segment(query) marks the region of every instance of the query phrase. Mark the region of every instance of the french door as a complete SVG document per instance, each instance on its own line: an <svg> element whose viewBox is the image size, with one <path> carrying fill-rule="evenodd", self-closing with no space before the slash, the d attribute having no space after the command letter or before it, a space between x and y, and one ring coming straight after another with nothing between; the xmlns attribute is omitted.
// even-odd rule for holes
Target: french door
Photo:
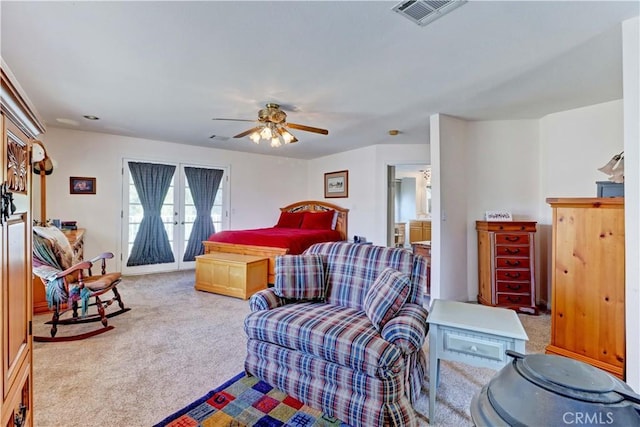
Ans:
<svg viewBox="0 0 640 427"><path fill-rule="evenodd" d="M228 167L195 165L191 164L124 159L122 171L123 177L123 192L121 265L123 274L140 274L190 269L195 268L195 261L184 261L183 258L196 217L196 209L185 172L185 167L220 170L223 174L215 196L215 200L211 212L211 217L216 231L228 229L228 191ZM174 166L175 170L161 209L160 215L166 232L173 255L173 262L156 263L144 265L128 266L127 261L131 255L135 239L144 215L144 210L129 167L129 162L160 164Z"/></svg>

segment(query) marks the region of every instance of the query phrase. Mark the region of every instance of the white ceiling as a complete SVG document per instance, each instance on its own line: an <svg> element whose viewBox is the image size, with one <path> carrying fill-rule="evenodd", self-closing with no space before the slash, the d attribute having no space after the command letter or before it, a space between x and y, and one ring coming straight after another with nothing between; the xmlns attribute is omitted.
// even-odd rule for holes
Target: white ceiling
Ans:
<svg viewBox="0 0 640 427"><path fill-rule="evenodd" d="M391 11L398 2L333 1L65 2L1 1L1 55L49 127L63 127L197 145L307 159L374 144L427 143L429 114L440 112L469 119L505 119L538 118L551 112L622 98L620 21L639 15L638 1L481 2L473 0L424 28ZM253 126L249 123L210 120L215 117L253 119L266 102L278 102L289 108L288 121L329 129L329 136L293 131L301 142L276 149L251 143L249 139L211 140L210 135L232 136ZM99 121L84 120L82 115L98 115ZM388 136L389 129L400 129L400 135ZM58 120L78 122L72 126Z"/></svg>

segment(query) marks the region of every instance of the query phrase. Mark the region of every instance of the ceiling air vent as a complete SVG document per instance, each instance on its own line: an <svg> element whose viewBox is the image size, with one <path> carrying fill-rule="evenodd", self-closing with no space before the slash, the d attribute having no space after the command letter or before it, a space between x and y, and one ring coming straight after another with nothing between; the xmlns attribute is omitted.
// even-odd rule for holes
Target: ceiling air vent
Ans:
<svg viewBox="0 0 640 427"><path fill-rule="evenodd" d="M424 26L441 17L467 2L467 0L412 0L402 2L393 7L392 10L421 26Z"/></svg>

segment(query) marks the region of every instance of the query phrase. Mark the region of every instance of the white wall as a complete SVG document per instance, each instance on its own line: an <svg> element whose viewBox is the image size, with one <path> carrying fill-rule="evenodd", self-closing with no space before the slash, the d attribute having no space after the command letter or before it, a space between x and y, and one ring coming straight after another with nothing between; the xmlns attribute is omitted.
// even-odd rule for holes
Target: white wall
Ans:
<svg viewBox="0 0 640 427"><path fill-rule="evenodd" d="M430 138L432 149L431 155L433 200L432 225L432 264L431 285L432 297L438 299L450 299L463 301L474 299L477 294L477 284L472 298L468 289L467 253L468 237L468 223L467 218L469 191L468 181L474 177L469 176L469 149L468 122L449 116L438 114L431 117Z"/></svg>
<svg viewBox="0 0 640 427"><path fill-rule="evenodd" d="M596 181L606 181L608 176L598 171L614 154L620 153L623 149L623 104L622 99L581 108L556 113L543 117L540 121L540 160L538 210L539 225L537 234L540 269L538 278L543 287L539 289L542 300L550 304L551 286L551 235L552 211L545 198L554 197L597 197Z"/></svg>
<svg viewBox="0 0 640 427"><path fill-rule="evenodd" d="M376 150L375 146L370 146L312 160L308 162L307 183L307 198L314 200L323 200L349 209L348 222L348 237L352 239L353 235L363 236L371 241L373 237L372 232L375 222L372 212L376 209L374 193L376 189L372 182L375 175L375 166ZM324 198L324 174L348 169L348 198ZM386 211L386 204L376 207Z"/></svg>
<svg viewBox="0 0 640 427"><path fill-rule="evenodd" d="M640 392L640 335L640 266L640 204L640 86L639 82L640 70L639 54L640 50L640 32L639 17L623 22L622 28L623 42L624 143L625 157L625 224L626 288L626 368L627 382L636 392Z"/></svg>
<svg viewBox="0 0 640 427"><path fill-rule="evenodd" d="M551 210L545 202L546 197L596 197L596 181L606 181L608 176L598 171L597 168L603 166L613 155L623 151L623 104L622 99L547 115L540 120L541 170L541 195L540 212L542 217L550 223L551 219Z"/></svg>
<svg viewBox="0 0 640 427"><path fill-rule="evenodd" d="M478 288L477 234L475 228L475 221L483 219L487 210L506 210L512 213L514 220L527 220L538 221L539 171L539 120L511 120L509 121L485 121L469 122L467 126L468 131L467 212L467 242L468 296L470 300L476 300Z"/></svg>
<svg viewBox="0 0 640 427"><path fill-rule="evenodd" d="M375 244L386 245L387 167L388 165L416 163L429 164L429 144L411 144L391 145L386 144L362 148L308 161L308 198L327 201L350 209L348 234L350 238L354 235L364 236ZM324 199L324 173L340 170L349 170L349 198Z"/></svg>
<svg viewBox="0 0 640 427"><path fill-rule="evenodd" d="M199 165L225 166L230 168L230 190L231 228L256 228L276 224L280 207L306 198L307 172L307 161L182 145L158 141L63 129L50 127L43 139L49 153L58 163L54 173L47 177L47 217L65 220L77 220L79 226L87 229L85 244L85 255L90 256L105 251L119 253L121 246L122 170L123 158L144 160L189 163ZM69 176L96 177L96 195L69 195Z"/></svg>
<svg viewBox="0 0 640 427"><path fill-rule="evenodd" d="M622 99L610 102L552 114L538 120L484 121L470 122L443 115L433 115L431 126L434 190L432 262L434 266L432 273L434 297L464 300L475 300L477 295L477 238L474 221L482 219L486 210L505 209L513 213L514 219L538 221L536 257L537 301L548 305L550 292L551 210L545 201L546 197L596 197L596 180L606 180L606 176L596 170L615 154L623 150ZM452 282L461 280L460 263L466 264L466 293L462 294ZM461 243L463 228L465 245ZM460 212L464 213L464 218L458 216Z"/></svg>

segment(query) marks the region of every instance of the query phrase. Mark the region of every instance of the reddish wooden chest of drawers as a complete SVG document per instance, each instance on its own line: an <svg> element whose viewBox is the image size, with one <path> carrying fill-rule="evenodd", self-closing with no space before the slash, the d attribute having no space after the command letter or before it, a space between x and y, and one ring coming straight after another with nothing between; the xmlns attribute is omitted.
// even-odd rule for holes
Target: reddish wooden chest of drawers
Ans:
<svg viewBox="0 0 640 427"><path fill-rule="evenodd" d="M522 312L533 314L537 314L535 291L535 244L536 222L526 221L492 222L484 221L476 221L476 228L478 236L478 302L482 304L509 308Z"/></svg>

